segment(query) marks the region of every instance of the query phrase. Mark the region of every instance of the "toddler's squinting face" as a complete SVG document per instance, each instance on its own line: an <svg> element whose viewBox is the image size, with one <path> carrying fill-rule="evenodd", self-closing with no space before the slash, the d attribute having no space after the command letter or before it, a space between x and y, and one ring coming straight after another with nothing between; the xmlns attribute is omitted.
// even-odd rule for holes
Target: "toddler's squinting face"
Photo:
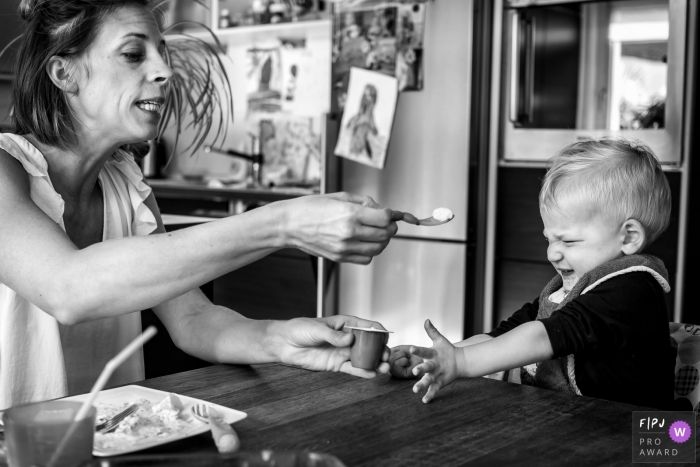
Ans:
<svg viewBox="0 0 700 467"><path fill-rule="evenodd" d="M549 244L547 251L547 258L562 277L564 290L568 293L582 276L589 271L609 261L623 256L622 246L625 239L625 232L621 226L612 225L605 217L581 208L575 208L560 212L555 211L542 214L544 229L543 233Z"/></svg>

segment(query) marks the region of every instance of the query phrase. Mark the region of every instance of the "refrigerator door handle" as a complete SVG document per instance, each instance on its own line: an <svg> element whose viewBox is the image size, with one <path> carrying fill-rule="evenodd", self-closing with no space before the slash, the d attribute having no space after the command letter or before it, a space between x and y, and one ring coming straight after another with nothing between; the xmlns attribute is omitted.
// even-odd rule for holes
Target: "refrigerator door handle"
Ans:
<svg viewBox="0 0 700 467"><path fill-rule="evenodd" d="M520 64L520 12L516 10L511 12L511 30L510 83L510 93L509 118L512 123L517 124L519 121L519 86Z"/></svg>

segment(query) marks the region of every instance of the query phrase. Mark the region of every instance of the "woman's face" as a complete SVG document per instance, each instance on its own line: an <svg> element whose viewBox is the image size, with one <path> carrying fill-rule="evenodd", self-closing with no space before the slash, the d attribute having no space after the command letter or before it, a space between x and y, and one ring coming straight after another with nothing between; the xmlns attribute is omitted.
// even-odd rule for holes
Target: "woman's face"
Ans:
<svg viewBox="0 0 700 467"><path fill-rule="evenodd" d="M105 19L99 33L75 68L77 92L68 96L68 102L74 112L74 124L79 133L100 137L119 145L131 142L146 141L155 137L165 96L165 85L173 74L164 59L165 43L153 14L147 9L134 4L119 9Z"/></svg>

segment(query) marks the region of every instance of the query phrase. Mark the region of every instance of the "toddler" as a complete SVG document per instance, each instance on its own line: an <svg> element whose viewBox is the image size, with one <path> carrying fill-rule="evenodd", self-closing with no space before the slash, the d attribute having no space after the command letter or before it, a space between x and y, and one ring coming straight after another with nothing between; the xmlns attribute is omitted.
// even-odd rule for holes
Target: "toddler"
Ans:
<svg viewBox="0 0 700 467"><path fill-rule="evenodd" d="M606 138L572 144L554 156L541 188L539 202L544 237L548 243L547 258L558 273L546 286L538 298L524 306L490 333L478 335L453 345L427 320L424 327L433 341L433 347L399 346L392 349L390 360L392 374L399 377L423 376L413 389L416 393L427 389L422 401L428 403L442 387L461 377L474 377L519 367L522 383L552 389L650 407L667 408L673 403L675 354L669 343L667 310L664 294L670 291L667 272L661 260L641 253L668 227L671 204L670 189L659 162L649 147L636 140Z"/></svg>

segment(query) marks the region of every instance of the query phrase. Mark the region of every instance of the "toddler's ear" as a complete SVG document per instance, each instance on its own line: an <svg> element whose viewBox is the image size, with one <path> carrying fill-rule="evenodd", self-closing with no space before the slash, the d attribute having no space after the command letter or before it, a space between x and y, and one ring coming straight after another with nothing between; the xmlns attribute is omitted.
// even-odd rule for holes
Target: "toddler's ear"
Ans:
<svg viewBox="0 0 700 467"><path fill-rule="evenodd" d="M626 255L632 255L640 252L644 246L646 238L645 230L642 224L635 219L628 219L623 225L622 229L623 229L624 238L621 250Z"/></svg>

